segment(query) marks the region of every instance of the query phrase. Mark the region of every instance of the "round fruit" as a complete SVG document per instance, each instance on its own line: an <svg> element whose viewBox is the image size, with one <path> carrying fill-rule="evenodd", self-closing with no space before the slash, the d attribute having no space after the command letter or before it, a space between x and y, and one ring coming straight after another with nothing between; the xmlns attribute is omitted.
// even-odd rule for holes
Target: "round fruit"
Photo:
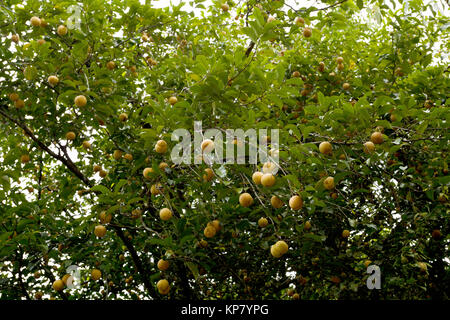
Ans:
<svg viewBox="0 0 450 320"><path fill-rule="evenodd" d="M43 293L39 291L40 292L36 292L35 295L35 299L40 300L42 299Z"/></svg>
<svg viewBox="0 0 450 320"><path fill-rule="evenodd" d="M261 172L255 172L254 174L253 172L252 178L253 182L257 185L261 184L261 178L263 175L263 173Z"/></svg>
<svg viewBox="0 0 450 320"><path fill-rule="evenodd" d="M14 104L17 109L21 109L25 107L25 102L23 100L19 99L15 101Z"/></svg>
<svg viewBox="0 0 450 320"><path fill-rule="evenodd" d="M48 79L48 83L52 86L54 86L58 84L59 80L57 76L49 76Z"/></svg>
<svg viewBox="0 0 450 320"><path fill-rule="evenodd" d="M173 214L171 210L167 208L163 208L162 210L161 208L159 215L160 213L160 216L161 220L166 221L170 219L171 219L171 218Z"/></svg>
<svg viewBox="0 0 450 320"><path fill-rule="evenodd" d="M124 155L124 158L129 161L132 161L133 160L133 156L130 154L128 153Z"/></svg>
<svg viewBox="0 0 450 320"><path fill-rule="evenodd" d="M348 238L350 234L350 231L348 230L343 230L342 235L343 238Z"/></svg>
<svg viewBox="0 0 450 320"><path fill-rule="evenodd" d="M276 181L276 180L272 173L265 173L261 178L261 185L265 187L270 187L274 185Z"/></svg>
<svg viewBox="0 0 450 320"><path fill-rule="evenodd" d="M53 282L53 289L58 292L63 290L65 285L64 286L64 282L61 280L57 280Z"/></svg>
<svg viewBox="0 0 450 320"><path fill-rule="evenodd" d="M211 168L207 168L204 170L205 174L203 176L204 181L211 181L213 179L214 175L214 173L212 169Z"/></svg>
<svg viewBox="0 0 450 320"><path fill-rule="evenodd" d="M121 113L119 116L119 120L122 122L124 122L128 120L128 115L125 113Z"/></svg>
<svg viewBox="0 0 450 320"><path fill-rule="evenodd" d="M39 17L33 16L30 20L31 25L36 27L39 26L40 26L41 21Z"/></svg>
<svg viewBox="0 0 450 320"><path fill-rule="evenodd" d="M161 271L166 271L169 267L169 261L161 259L160 259L157 264L158 269Z"/></svg>
<svg viewBox="0 0 450 320"><path fill-rule="evenodd" d="M9 97L11 101L17 101L19 99L19 95L18 94L14 92L14 93L9 94Z"/></svg>
<svg viewBox="0 0 450 320"><path fill-rule="evenodd" d="M221 9L225 12L227 12L229 9L229 5L226 3L225 3L221 5Z"/></svg>
<svg viewBox="0 0 450 320"><path fill-rule="evenodd" d="M383 136L381 132L374 132L373 134L372 132L371 138L371 142L375 144L379 144L383 143L384 139L383 140Z"/></svg>
<svg viewBox="0 0 450 320"><path fill-rule="evenodd" d="M152 195L158 195L162 193L162 185L159 183L152 185L150 190Z"/></svg>
<svg viewBox="0 0 450 320"><path fill-rule="evenodd" d="M262 228L266 227L268 224L268 220L266 218L262 217L258 220L258 226Z"/></svg>
<svg viewBox="0 0 450 320"><path fill-rule="evenodd" d="M346 82L347 83L344 83L342 87L344 91L345 90L349 90L350 88L350 84Z"/></svg>
<svg viewBox="0 0 450 320"><path fill-rule="evenodd" d="M217 231L216 228L211 225L209 225L204 229L204 233L205 237L210 238L214 237L214 235L215 235Z"/></svg>
<svg viewBox="0 0 450 320"><path fill-rule="evenodd" d="M214 148L214 142L208 138L201 143L201 150L204 152L211 152Z"/></svg>
<svg viewBox="0 0 450 320"><path fill-rule="evenodd" d="M80 95L75 97L74 102L77 107L82 107L86 105L87 104L87 100L85 96L84 95Z"/></svg>
<svg viewBox="0 0 450 320"><path fill-rule="evenodd" d="M307 38L311 37L312 33L312 30L309 28L304 28L303 32L303 36L306 38Z"/></svg>
<svg viewBox="0 0 450 320"><path fill-rule="evenodd" d="M291 197L289 201L289 205L292 210L297 210L301 209L303 205L303 201L301 196L297 195L295 195Z"/></svg>
<svg viewBox="0 0 450 320"><path fill-rule="evenodd" d="M116 67L116 65L114 61L108 61L106 65L107 69L112 70Z"/></svg>
<svg viewBox="0 0 450 320"><path fill-rule="evenodd" d="M328 177L324 180L323 184L325 188L325 189L329 190L333 190L335 187L334 178L332 177Z"/></svg>
<svg viewBox="0 0 450 320"><path fill-rule="evenodd" d="M364 142L363 149L366 154L370 154L374 152L375 148L375 146L373 142L371 141L369 141L365 143Z"/></svg>
<svg viewBox="0 0 450 320"><path fill-rule="evenodd" d="M84 149L90 149L91 147L91 145L89 141L83 141L82 145Z"/></svg>
<svg viewBox="0 0 450 320"><path fill-rule="evenodd" d="M299 25L303 25L305 22L303 18L299 17L297 17L295 21L296 24Z"/></svg>
<svg viewBox="0 0 450 320"><path fill-rule="evenodd" d="M310 221L306 221L304 227L305 230L309 230L311 228L311 224Z"/></svg>
<svg viewBox="0 0 450 320"><path fill-rule="evenodd" d="M98 172L102 170L102 167L100 165L96 165L93 167L93 171L96 172Z"/></svg>
<svg viewBox="0 0 450 320"><path fill-rule="evenodd" d="M76 138L76 134L73 132L68 132L66 135L66 139L69 140L74 140Z"/></svg>
<svg viewBox="0 0 450 320"><path fill-rule="evenodd" d="M275 173L277 169L277 165L275 163L271 162L267 162L265 163L264 164L262 170L264 174L267 173L275 174Z"/></svg>
<svg viewBox="0 0 450 320"><path fill-rule="evenodd" d="M99 225L95 227L94 232L95 235L100 238L104 237L106 235L106 231L107 231L105 227L103 225Z"/></svg>
<svg viewBox="0 0 450 320"><path fill-rule="evenodd" d="M158 140L155 146L155 151L158 153L162 154L167 152L167 145L166 141L162 140Z"/></svg>
<svg viewBox="0 0 450 320"><path fill-rule="evenodd" d="M276 209L277 209L281 208L284 204L281 199L280 199L276 196L275 195L271 197L271 205Z"/></svg>
<svg viewBox="0 0 450 320"><path fill-rule="evenodd" d="M113 154L113 158L116 160L120 160L122 157L123 152L120 150L115 150Z"/></svg>
<svg viewBox="0 0 450 320"><path fill-rule="evenodd" d="M61 36L63 36L67 34L67 27L63 25L59 25L61 26L58 26L57 30L57 34Z"/></svg>
<svg viewBox="0 0 450 320"><path fill-rule="evenodd" d="M103 170L100 170L99 172L99 176L103 178L107 176L107 171Z"/></svg>
<svg viewBox="0 0 450 320"><path fill-rule="evenodd" d="M168 101L171 105L173 105L177 103L178 101L177 97L173 96L171 96Z"/></svg>
<svg viewBox="0 0 450 320"><path fill-rule="evenodd" d="M143 175L145 178L149 178L150 173L153 173L154 172L152 168L148 168L148 167L143 170Z"/></svg>
<svg viewBox="0 0 450 320"><path fill-rule="evenodd" d="M15 34L14 33L11 37L11 41L15 42L16 43L20 42L19 41L19 36Z"/></svg>
<svg viewBox="0 0 450 320"><path fill-rule="evenodd" d="M325 154L327 155L332 153L332 147L331 143L330 143L326 141L320 143L319 148L320 153Z"/></svg>
<svg viewBox="0 0 450 320"><path fill-rule="evenodd" d="M439 229L436 229L432 231L432 238L436 240L437 240L441 238L441 233Z"/></svg>
<svg viewBox="0 0 450 320"><path fill-rule="evenodd" d="M340 71L344 70L345 66L344 68L344 64L341 63L337 65L337 69ZM346 90L348 89L343 89Z"/></svg>
<svg viewBox="0 0 450 320"><path fill-rule="evenodd" d="M248 207L252 205L253 204L253 200L252 196L248 193L244 193L240 195L239 200L240 205L244 207Z"/></svg>
<svg viewBox="0 0 450 320"><path fill-rule="evenodd" d="M300 72L296 71L295 70L292 74L292 77L300 77Z"/></svg>
<svg viewBox="0 0 450 320"><path fill-rule="evenodd" d="M61 280L62 280L64 285L68 285L67 284L68 279L72 276L69 274L65 274Z"/></svg>
<svg viewBox="0 0 450 320"><path fill-rule="evenodd" d="M337 65L338 64L342 64L344 61L343 57L340 57L336 58Z"/></svg>
<svg viewBox="0 0 450 320"><path fill-rule="evenodd" d="M100 270L96 269L92 270L91 274L91 278L95 281L99 280L101 278L102 274Z"/></svg>
<svg viewBox="0 0 450 320"><path fill-rule="evenodd" d="M108 214L104 211L102 211L99 216L100 221L102 224L106 224L111 222L112 218L112 214L110 213Z"/></svg>
<svg viewBox="0 0 450 320"><path fill-rule="evenodd" d="M20 159L22 163L27 163L31 160L30 159L29 155L25 154L23 155L22 155Z"/></svg>
<svg viewBox="0 0 450 320"><path fill-rule="evenodd" d="M221 229L221 225L219 220L214 220L211 222L207 224L213 226L216 230L218 233Z"/></svg>
<svg viewBox="0 0 450 320"><path fill-rule="evenodd" d="M168 294L168 293L170 290L169 282L165 279L161 279L163 280L159 280L157 284L157 288L160 294L164 295Z"/></svg>

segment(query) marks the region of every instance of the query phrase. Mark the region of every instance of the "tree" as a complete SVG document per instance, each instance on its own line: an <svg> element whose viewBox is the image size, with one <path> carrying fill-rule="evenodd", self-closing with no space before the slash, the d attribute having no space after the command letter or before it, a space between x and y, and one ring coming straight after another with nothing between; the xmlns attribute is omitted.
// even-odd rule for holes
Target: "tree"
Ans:
<svg viewBox="0 0 450 320"><path fill-rule="evenodd" d="M448 109L449 71L445 39L449 21L432 2L322 1L308 8L288 1L215 1L207 8L199 0L191 3L198 15L180 5L158 9L138 1L26 1L9 0L1 6L0 123L0 261L0 299L194 299L447 299L450 291L448 172L449 115ZM280 158L278 172L274 175L269 164L174 164L171 157L173 131L182 128L193 132L194 121L201 121L204 129L279 129L279 151L267 141ZM368 265L381 267L382 290L369 290L366 286ZM72 288L69 266L75 266L82 279ZM201 149L217 147L218 141L206 141Z"/></svg>

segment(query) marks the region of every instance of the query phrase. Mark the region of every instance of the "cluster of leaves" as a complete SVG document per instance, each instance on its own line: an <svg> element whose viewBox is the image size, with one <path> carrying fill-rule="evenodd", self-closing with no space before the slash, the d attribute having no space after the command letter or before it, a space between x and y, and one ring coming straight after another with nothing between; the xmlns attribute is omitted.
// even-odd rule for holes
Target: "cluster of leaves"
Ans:
<svg viewBox="0 0 450 320"><path fill-rule="evenodd" d="M447 298L450 291L448 169L449 112L447 96L450 91L445 38L450 20L420 0L408 1L409 11L395 1L389 6L382 1L321 1L314 7L296 8L287 1L253 0L238 2L228 1L228 11L217 0L208 8L199 0L189 2L201 15L182 10L183 4L159 9L135 0L31 1L6 0L0 6L0 162L0 298L123 299L199 298L204 299L313 299L433 299ZM203 128L280 129L280 168L275 185L269 188L254 184L251 177L263 165L213 164L214 176L209 182L202 178L208 165L172 164L170 157L172 131L183 128L193 131L193 121L203 121ZM82 285L56 293L52 287L53 280L62 278L72 264L82 270ZM381 268L382 290L368 290L366 267L370 262ZM363 145L375 131L382 131L384 142L371 153L364 152ZM290 250L280 258L272 257L269 247L279 240L286 241ZM211 238L205 238L203 230L213 220L218 220L222 228ZM292 211L288 205L291 195L299 194L304 202L301 211ZM159 294L156 285L159 279L168 279L171 289L167 296ZM239 195L247 191L256 201L249 207L239 206ZM375 7L380 23L374 26L361 17ZM328 140L334 148L331 155L320 154L318 144ZM154 144L161 139L168 143L168 153L155 153ZM169 221L160 220L159 209L170 208L174 215ZM108 233L102 238L94 236L94 227L104 223ZM325 177L334 176L335 190L330 192L323 187ZM95 268L102 271L102 280L93 282L88 274ZM270 198L275 195L285 203L280 209L272 208ZM75 106L73 99L82 94L88 99L84 107ZM159 259L169 260L169 268L162 272L156 267ZM16 93L25 106L17 108L10 94ZM35 15L46 22L33 27L29 19ZM58 25L69 25L68 34L60 35L57 31ZM264 229L257 225L261 216L270 222ZM59 84L53 85L47 81L50 75L58 76ZM161 195L150 191L158 182L162 187ZM110 222L98 218L101 211L112 217ZM303 36L304 27L312 28L312 36ZM66 140L66 132L75 132L75 140ZM154 170L145 178L141 172L148 167ZM126 159L117 153L116 149L133 156ZM341 237L343 229L351 231L348 238ZM101 165L102 177L93 168ZM177 103L169 103L169 97L177 97ZM342 56L343 68L335 60ZM126 113L126 122L118 116Z"/></svg>

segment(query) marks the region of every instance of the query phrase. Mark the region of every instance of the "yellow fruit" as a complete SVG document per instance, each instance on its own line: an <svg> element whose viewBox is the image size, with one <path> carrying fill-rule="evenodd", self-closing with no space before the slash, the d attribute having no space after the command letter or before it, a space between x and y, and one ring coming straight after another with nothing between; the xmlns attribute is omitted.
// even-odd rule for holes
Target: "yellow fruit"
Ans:
<svg viewBox="0 0 450 320"><path fill-rule="evenodd" d="M65 285L64 286L64 282L61 280L57 280L53 282L53 289L58 292L63 290Z"/></svg>
<svg viewBox="0 0 450 320"><path fill-rule="evenodd" d="M292 210L297 210L301 209L303 205L303 201L301 196L297 195L295 195L291 197L289 201L289 205Z"/></svg>
<svg viewBox="0 0 450 320"><path fill-rule="evenodd" d="M91 147L91 145L89 141L83 141L82 145L84 149L90 149Z"/></svg>
<svg viewBox="0 0 450 320"><path fill-rule="evenodd" d="M320 143L319 148L320 153L325 154L327 155L332 153L332 147L331 143L330 143L326 141Z"/></svg>
<svg viewBox="0 0 450 320"><path fill-rule="evenodd" d="M107 176L107 171L103 170L100 170L99 172L99 176L103 178Z"/></svg>
<svg viewBox="0 0 450 320"><path fill-rule="evenodd" d="M258 226L262 228L266 227L268 224L268 220L266 218L262 217L258 220Z"/></svg>
<svg viewBox="0 0 450 320"><path fill-rule="evenodd" d="M155 146L155 151L158 153L162 154L166 152L167 152L167 143L163 140L158 140Z"/></svg>
<svg viewBox="0 0 450 320"><path fill-rule="evenodd" d="M363 149L366 154L370 154L374 152L375 148L375 146L373 142L371 141L369 141L363 144Z"/></svg>
<svg viewBox="0 0 450 320"><path fill-rule="evenodd" d="M343 238L348 238L350 234L350 231L348 230L343 230L342 235Z"/></svg>
<svg viewBox="0 0 450 320"><path fill-rule="evenodd" d="M275 195L271 197L271 204L275 209L279 209L280 208L284 205L283 201L276 196Z"/></svg>
<svg viewBox="0 0 450 320"><path fill-rule="evenodd" d="M94 234L98 237L101 238L105 236L107 231L105 227L103 225L100 225L96 226L94 230Z"/></svg>
<svg viewBox="0 0 450 320"><path fill-rule="evenodd" d="M226 3L225 3L221 5L221 9L225 12L227 12L229 9L229 5Z"/></svg>
<svg viewBox="0 0 450 320"><path fill-rule="evenodd" d="M168 293L170 290L169 282L165 279L161 279L163 280L159 280L157 284L157 288L160 294L164 295L168 294Z"/></svg>
<svg viewBox="0 0 450 320"><path fill-rule="evenodd" d="M114 61L108 61L106 65L107 69L112 70L114 69L116 65Z"/></svg>
<svg viewBox="0 0 450 320"><path fill-rule="evenodd" d="M323 182L324 188L328 190L333 190L335 187L334 178L332 177L327 177Z"/></svg>
<svg viewBox="0 0 450 320"><path fill-rule="evenodd" d="M161 271L166 271L169 267L169 261L161 259L160 259L157 264L158 269Z"/></svg>
<svg viewBox="0 0 450 320"><path fill-rule="evenodd" d="M87 104L87 100L85 96L84 95L80 95L75 97L74 102L77 107L82 107L86 105Z"/></svg>
<svg viewBox="0 0 450 320"><path fill-rule="evenodd" d="M63 36L67 34L67 30L68 31L66 26L62 25L59 25L61 26L58 26L57 30L57 34L61 36Z"/></svg>
<svg viewBox="0 0 450 320"><path fill-rule="evenodd" d="M72 276L69 274L65 274L62 279L64 285L68 285L67 284L68 279Z"/></svg>
<svg viewBox="0 0 450 320"><path fill-rule="evenodd" d="M25 154L23 155L22 155L20 159L22 163L27 163L31 160L30 159L29 155Z"/></svg>
<svg viewBox="0 0 450 320"><path fill-rule="evenodd" d="M384 142L384 140L383 136L381 132L374 132L373 134L372 132L371 138L371 142L375 144L380 144Z"/></svg>
<svg viewBox="0 0 450 320"><path fill-rule="evenodd" d="M202 248L206 248L208 246L208 242L205 240L201 240L200 242L199 240L198 246Z"/></svg>
<svg viewBox="0 0 450 320"><path fill-rule="evenodd" d="M364 262L365 267L368 268L369 266L372 262L373 261L367 260Z"/></svg>
<svg viewBox="0 0 450 320"><path fill-rule="evenodd" d="M306 221L304 227L305 230L309 230L311 228L311 224L310 221Z"/></svg>
<svg viewBox="0 0 450 320"><path fill-rule="evenodd" d="M48 24L46 20L42 18L40 20L40 27L44 27L43 28L47 27Z"/></svg>
<svg viewBox="0 0 450 320"><path fill-rule="evenodd" d="M13 93L9 94L9 97L11 101L17 101L19 99L19 95L16 93Z"/></svg>
<svg viewBox="0 0 450 320"><path fill-rule="evenodd" d="M344 64L340 63L337 65L337 69L340 71L344 70L345 67ZM345 90L347 90L346 88Z"/></svg>
<svg viewBox="0 0 450 320"><path fill-rule="evenodd" d="M336 58L337 65L338 64L342 64L344 61L343 57L340 57Z"/></svg>
<svg viewBox="0 0 450 320"><path fill-rule="evenodd" d="M91 275L92 280L96 281L100 279L102 275L101 271L97 269L93 269L95 270L92 270Z"/></svg>
<svg viewBox="0 0 450 320"><path fill-rule="evenodd" d="M113 158L116 160L120 160L122 158L122 154L123 154L121 150L115 150L113 154Z"/></svg>
<svg viewBox="0 0 450 320"><path fill-rule="evenodd" d="M203 176L203 180L206 181L211 181L213 179L214 175L214 173L212 169L211 168L207 168L204 170L205 174Z"/></svg>
<svg viewBox="0 0 450 320"><path fill-rule="evenodd" d="M160 215L161 220L166 221L170 219L171 219L171 218L173 214L171 210L167 208L162 208L164 209L161 209L159 213Z"/></svg>
<svg viewBox="0 0 450 320"><path fill-rule="evenodd" d="M58 84L59 80L57 76L49 76L48 79L48 83L52 86L56 86L54 85Z"/></svg>
<svg viewBox="0 0 450 320"><path fill-rule="evenodd" d="M275 174L275 172L277 168L276 164L272 162L265 162L262 169L263 173L268 173Z"/></svg>
<svg viewBox="0 0 450 320"><path fill-rule="evenodd" d="M216 219L217 220L214 220L207 225L209 225L213 226L216 230L218 232L220 231L222 227L221 228L221 224L220 221Z"/></svg>
<svg viewBox="0 0 450 320"><path fill-rule="evenodd" d="M41 21L39 17L33 16L30 20L32 26L36 26L34 27L40 26Z"/></svg>
<svg viewBox="0 0 450 320"><path fill-rule="evenodd" d="M263 173L261 172L255 172L254 174L253 172L252 178L253 182L257 185L261 184L261 178L263 175Z"/></svg>
<svg viewBox="0 0 450 320"><path fill-rule="evenodd" d="M159 183L152 185L150 190L152 195L158 195L162 193L162 185Z"/></svg>
<svg viewBox="0 0 450 320"><path fill-rule="evenodd" d="M274 185L276 181L275 176L274 177L272 173L265 173L261 178L261 185L265 187L270 187Z"/></svg>
<svg viewBox="0 0 450 320"><path fill-rule="evenodd" d="M76 134L73 132L68 132L66 135L66 139L69 140L74 140L76 138Z"/></svg>
<svg viewBox="0 0 450 320"><path fill-rule="evenodd" d="M204 233L205 237L210 238L211 238L215 235L217 231L216 228L211 225L209 225L204 229Z"/></svg>
<svg viewBox="0 0 450 320"><path fill-rule="evenodd" d="M112 214L110 213L108 214L104 211L102 211L99 216L100 221L102 224L106 224L111 222L112 218Z"/></svg>
<svg viewBox="0 0 450 320"><path fill-rule="evenodd" d="M214 143L213 141L209 139L205 139L201 144L201 150L204 152L211 152L214 148Z"/></svg>
<svg viewBox="0 0 450 320"><path fill-rule="evenodd" d="M130 154L128 153L124 155L124 158L129 161L132 161L133 160L133 156Z"/></svg>
<svg viewBox="0 0 450 320"><path fill-rule="evenodd" d="M20 42L19 41L19 36L15 34L14 33L11 37L11 41L15 42L16 43Z"/></svg>
<svg viewBox="0 0 450 320"><path fill-rule="evenodd" d="M309 28L304 28L303 32L303 36L306 38L307 38L311 37L312 33L312 30Z"/></svg>
<svg viewBox="0 0 450 320"><path fill-rule="evenodd" d="M252 205L253 204L253 200L252 196L248 193L242 193L239 198L239 201L240 205L244 207L248 207Z"/></svg>
<svg viewBox="0 0 450 320"><path fill-rule="evenodd" d="M154 172L152 168L147 167L147 169L146 167L143 171L143 175L145 178L149 178L149 174Z"/></svg>
<svg viewBox="0 0 450 320"><path fill-rule="evenodd" d="M36 292L35 295L35 299L39 300L42 299L43 293L41 292Z"/></svg>
<svg viewBox="0 0 450 320"><path fill-rule="evenodd" d="M17 99L14 103L14 104L17 109L21 109L25 107L25 102L23 100L19 99Z"/></svg>
<svg viewBox="0 0 450 320"><path fill-rule="evenodd" d="M138 209L134 209L136 210L132 210L131 214L131 218L135 219L139 219L142 215L142 210Z"/></svg>
<svg viewBox="0 0 450 320"><path fill-rule="evenodd" d="M102 167L99 165L94 165L93 170L94 172L98 172L102 170Z"/></svg>
<svg viewBox="0 0 450 320"><path fill-rule="evenodd" d="M288 250L288 246L285 241L279 240L281 241L277 241L274 245L271 246L271 254L276 258L278 258L285 254Z"/></svg>
<svg viewBox="0 0 450 320"><path fill-rule="evenodd" d="M349 90L350 88L350 84L346 82L346 83L343 84L342 88L345 90Z"/></svg>
<svg viewBox="0 0 450 320"><path fill-rule="evenodd" d="M124 122L128 120L128 115L125 113L121 113L119 116L119 120L122 122Z"/></svg>
<svg viewBox="0 0 450 320"><path fill-rule="evenodd" d="M300 77L300 72L296 71L295 70L292 74L292 77Z"/></svg>
<svg viewBox="0 0 450 320"><path fill-rule="evenodd" d="M177 103L178 101L178 100L175 96L171 96L168 101L171 105L173 105Z"/></svg>

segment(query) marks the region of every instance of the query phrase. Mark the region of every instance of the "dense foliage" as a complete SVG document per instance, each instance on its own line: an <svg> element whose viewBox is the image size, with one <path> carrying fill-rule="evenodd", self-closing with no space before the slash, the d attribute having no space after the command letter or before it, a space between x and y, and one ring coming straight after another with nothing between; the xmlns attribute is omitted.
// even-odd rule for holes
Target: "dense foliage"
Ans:
<svg viewBox="0 0 450 320"><path fill-rule="evenodd" d="M306 8L292 1L255 0L218 2L208 6L199 0L190 1L194 14L182 5L160 8L134 0L36 1L5 0L0 5L0 299L8 299L338 299L447 299L450 292L448 170L449 128L448 6L420 1L322 1ZM194 121L203 121L203 129L280 129L280 167L273 186L262 186L252 173L263 170L263 164L213 164L209 173L207 164L174 164L170 159L172 131L181 127L193 132ZM372 264L381 267L381 289L368 290L366 267ZM80 286L65 287L67 267L77 265L82 277ZM301 196L300 208L288 204L293 195ZM279 240L289 245L285 255L281 247L271 248ZM158 140L166 140L167 150L161 145L154 150ZM242 193L249 193L253 200L240 198Z"/></svg>

